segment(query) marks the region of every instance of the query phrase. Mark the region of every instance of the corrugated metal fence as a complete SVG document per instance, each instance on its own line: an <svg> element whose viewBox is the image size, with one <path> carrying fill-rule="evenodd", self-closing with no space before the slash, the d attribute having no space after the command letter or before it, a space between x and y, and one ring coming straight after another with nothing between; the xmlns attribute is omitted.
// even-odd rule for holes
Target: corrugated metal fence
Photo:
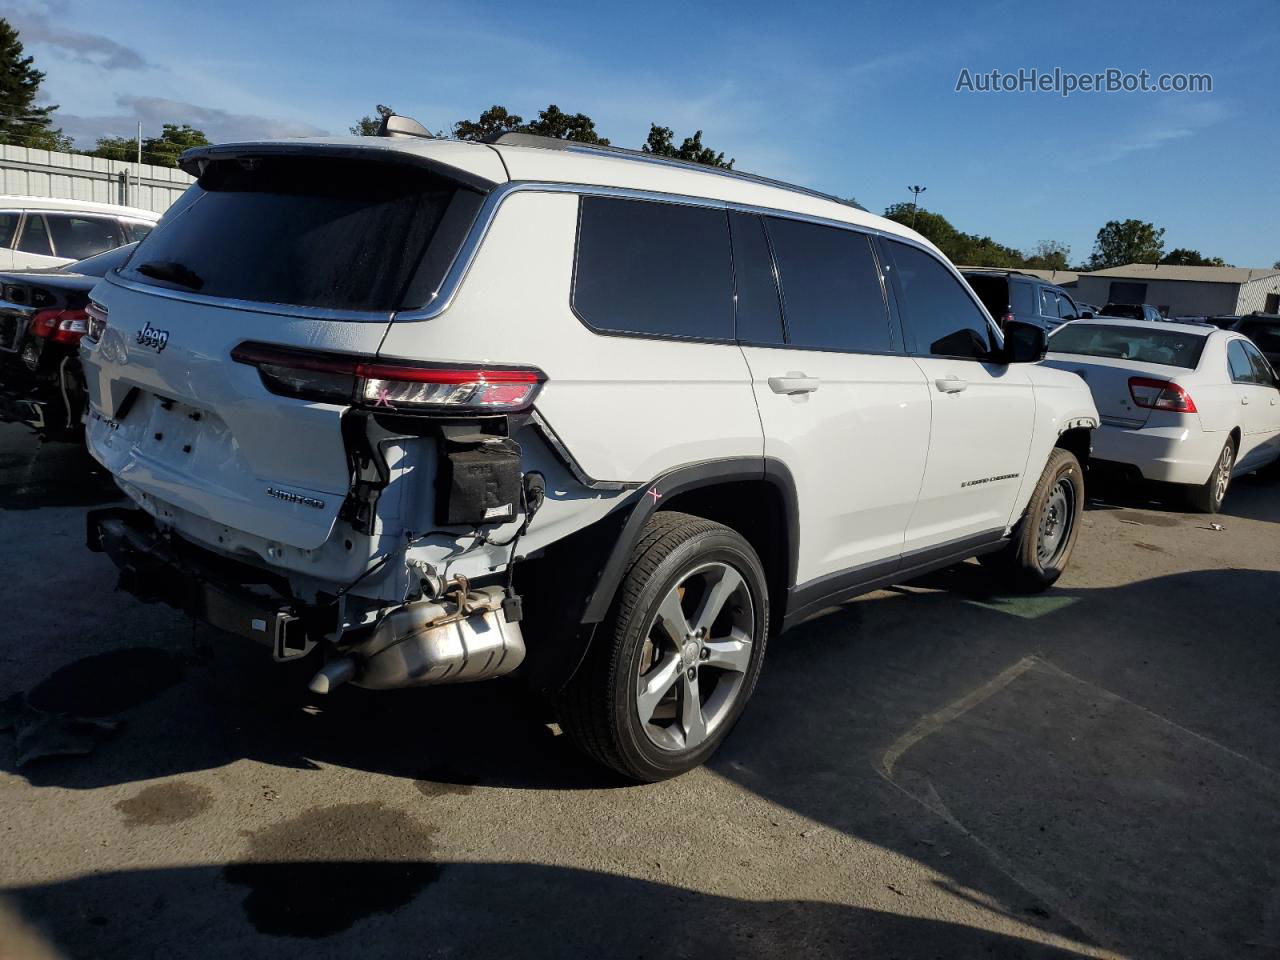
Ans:
<svg viewBox="0 0 1280 960"><path fill-rule="evenodd" d="M132 163L0 144L0 194L94 201L128 205L163 213L182 193L194 179L177 168Z"/></svg>

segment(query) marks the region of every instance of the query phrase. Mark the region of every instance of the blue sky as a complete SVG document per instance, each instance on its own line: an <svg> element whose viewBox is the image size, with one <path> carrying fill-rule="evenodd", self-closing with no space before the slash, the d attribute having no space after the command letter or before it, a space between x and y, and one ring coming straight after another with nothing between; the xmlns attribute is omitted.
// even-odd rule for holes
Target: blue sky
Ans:
<svg viewBox="0 0 1280 960"><path fill-rule="evenodd" d="M438 130L498 102L529 118L549 102L593 116L602 135L623 146L640 146L652 121L674 128L679 138L701 127L705 142L737 159L737 167L856 198L874 212L908 198L907 184L927 185L921 204L945 214L956 226L1026 250L1042 239L1069 243L1073 262L1087 257L1097 230L1108 219L1140 218L1166 228L1165 247L1190 246L1241 266L1269 266L1280 257L1280 2L1146 2L849 3L579 3L283 2L176 3L171 0L19 0L4 6L46 74L46 100L60 104L59 122L87 148L97 135L130 133L141 118L149 135L165 121L192 122L217 139L341 131L382 101ZM1210 73L1213 93L978 94L954 92L959 71L1034 69L1090 73L1107 69Z"/></svg>

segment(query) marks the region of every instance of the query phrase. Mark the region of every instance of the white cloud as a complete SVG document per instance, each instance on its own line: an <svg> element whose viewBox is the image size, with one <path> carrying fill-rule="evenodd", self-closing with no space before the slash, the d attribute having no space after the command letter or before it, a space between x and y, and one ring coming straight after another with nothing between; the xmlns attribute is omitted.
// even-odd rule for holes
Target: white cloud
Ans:
<svg viewBox="0 0 1280 960"><path fill-rule="evenodd" d="M99 137L134 135L139 121L143 124L144 136L156 136L164 123L187 124L203 131L212 142L323 135L326 131L302 120L275 118L239 113L167 98L130 95L120 95L115 99L122 112L113 115L82 116L59 111L56 117L58 124L83 147L91 146Z"/></svg>
<svg viewBox="0 0 1280 960"><path fill-rule="evenodd" d="M17 29L24 44L44 45L76 60L91 63L108 70L139 70L151 66L139 52L104 35L67 29L54 23L43 13L18 11L9 13L8 17Z"/></svg>

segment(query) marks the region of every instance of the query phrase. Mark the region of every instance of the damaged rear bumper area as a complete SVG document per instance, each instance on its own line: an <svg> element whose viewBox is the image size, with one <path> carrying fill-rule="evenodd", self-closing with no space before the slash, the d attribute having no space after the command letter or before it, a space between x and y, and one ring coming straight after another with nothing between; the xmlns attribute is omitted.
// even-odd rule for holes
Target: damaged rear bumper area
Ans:
<svg viewBox="0 0 1280 960"><path fill-rule="evenodd" d="M292 598L286 581L270 572L217 555L157 529L149 514L139 509L111 508L88 513L86 537L89 550L106 553L120 569L120 587L146 602L161 601L219 629L269 645L276 661L294 660L312 654L319 646L324 662L309 685L314 692L327 693L347 681L373 690L485 680L513 672L525 659L525 647L518 619L507 620L506 590L498 585L471 589L464 579L436 600L421 600L380 609L357 628L342 629L339 600L301 605Z"/></svg>

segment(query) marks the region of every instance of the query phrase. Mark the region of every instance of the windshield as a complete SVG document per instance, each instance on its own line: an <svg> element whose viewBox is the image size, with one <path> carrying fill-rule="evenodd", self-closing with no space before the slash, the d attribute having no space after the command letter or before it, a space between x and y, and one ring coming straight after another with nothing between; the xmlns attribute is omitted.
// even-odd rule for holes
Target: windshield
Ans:
<svg viewBox="0 0 1280 960"><path fill-rule="evenodd" d="M1248 337L1262 350L1266 353L1280 353L1280 321L1254 320L1244 320L1239 323L1236 329Z"/></svg>
<svg viewBox="0 0 1280 960"><path fill-rule="evenodd" d="M177 214L165 218L144 241L121 274L132 280L221 298L349 310L388 311L423 305L438 286L477 213L483 195L420 168L402 163L319 157L273 156L214 161L184 196Z"/></svg>
<svg viewBox="0 0 1280 960"><path fill-rule="evenodd" d="M1193 332L1171 331L1141 327L1117 326L1072 322L1061 327L1049 337L1049 352L1127 360L1193 369L1197 366L1206 340L1205 335Z"/></svg>

